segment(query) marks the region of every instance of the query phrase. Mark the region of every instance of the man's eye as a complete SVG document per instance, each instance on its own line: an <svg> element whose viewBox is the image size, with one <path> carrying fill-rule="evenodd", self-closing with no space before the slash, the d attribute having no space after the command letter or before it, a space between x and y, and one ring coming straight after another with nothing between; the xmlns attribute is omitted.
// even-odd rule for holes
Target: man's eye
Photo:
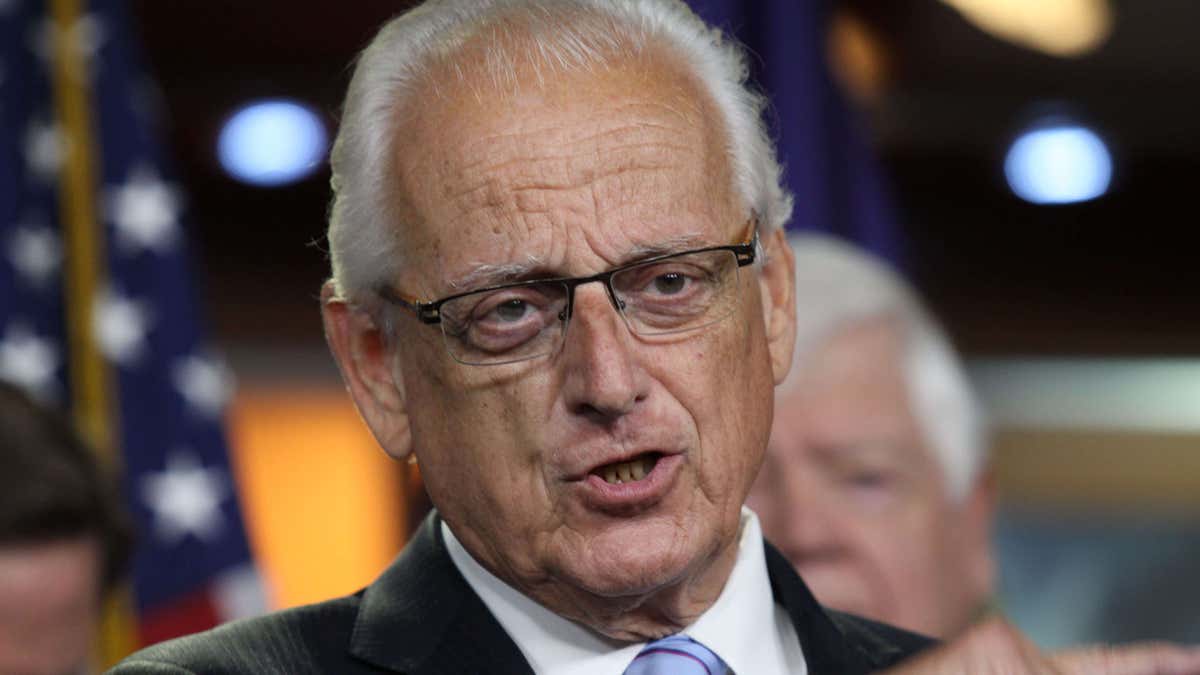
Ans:
<svg viewBox="0 0 1200 675"><path fill-rule="evenodd" d="M854 487L862 489L881 489L887 487L890 483L890 476L883 472L866 471L856 473L850 476L850 482Z"/></svg>
<svg viewBox="0 0 1200 675"><path fill-rule="evenodd" d="M685 275L677 272L671 272L658 275L653 279L652 286L654 291L663 295L673 295L682 292L686 287L688 279Z"/></svg>
<svg viewBox="0 0 1200 675"><path fill-rule="evenodd" d="M502 331L508 332L517 331L523 332L536 326L541 326L552 323L562 302L534 288L523 288L513 291L504 291L493 294L476 304L471 311L469 323L473 330L497 334Z"/></svg>
<svg viewBox="0 0 1200 675"><path fill-rule="evenodd" d="M535 287L524 287L519 289L504 290L489 294L474 306L469 313L469 320L463 324L458 333L447 333L460 339L465 347L479 353L501 354L520 347L543 334L546 328L555 322L561 302Z"/></svg>
<svg viewBox="0 0 1200 675"><path fill-rule="evenodd" d="M843 485L847 496L855 508L860 508L872 513L878 513L889 508L895 503L895 499L899 496L894 476L886 472L868 471L860 471L844 477Z"/></svg>
<svg viewBox="0 0 1200 675"><path fill-rule="evenodd" d="M491 312L499 320L505 322L514 322L519 321L524 318L532 309L529 303L520 299L510 299L499 304L494 307Z"/></svg>

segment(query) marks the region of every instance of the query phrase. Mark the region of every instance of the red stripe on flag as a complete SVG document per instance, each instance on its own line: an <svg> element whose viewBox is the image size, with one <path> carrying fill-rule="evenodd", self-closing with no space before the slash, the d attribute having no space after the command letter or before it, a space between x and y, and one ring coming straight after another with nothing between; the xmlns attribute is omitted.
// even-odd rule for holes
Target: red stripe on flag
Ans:
<svg viewBox="0 0 1200 675"><path fill-rule="evenodd" d="M181 597L169 604L148 610L142 614L139 632L142 646L146 646L169 639L209 629L219 624L220 620L217 609L207 589L203 589L192 594Z"/></svg>

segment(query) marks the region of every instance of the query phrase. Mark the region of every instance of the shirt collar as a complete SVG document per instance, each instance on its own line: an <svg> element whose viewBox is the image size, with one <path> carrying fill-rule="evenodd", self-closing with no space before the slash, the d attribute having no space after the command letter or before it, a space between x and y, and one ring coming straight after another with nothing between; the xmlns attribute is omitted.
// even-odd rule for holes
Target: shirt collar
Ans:
<svg viewBox="0 0 1200 675"><path fill-rule="evenodd" d="M804 663L796 634L785 612L775 606L766 567L761 530L756 516L748 509L742 508L737 560L724 588L715 603L683 632L712 650L737 674L804 673ZM609 639L551 612L490 573L469 554L443 520L441 526L447 549L456 567L517 645L536 673L571 673L581 675L610 675L623 672L646 643L622 643Z"/></svg>

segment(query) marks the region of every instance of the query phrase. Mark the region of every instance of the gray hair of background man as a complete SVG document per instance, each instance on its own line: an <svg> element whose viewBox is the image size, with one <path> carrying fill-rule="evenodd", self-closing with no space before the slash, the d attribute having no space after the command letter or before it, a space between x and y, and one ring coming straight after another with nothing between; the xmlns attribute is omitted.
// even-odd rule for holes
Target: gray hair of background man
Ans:
<svg viewBox="0 0 1200 675"><path fill-rule="evenodd" d="M679 58L708 91L723 118L736 193L758 214L762 232L782 227L791 218L792 197L781 183L782 171L762 119L765 98L747 87L748 70L742 50L698 18L682 0L431 0L389 22L362 54L348 92L341 124L331 157L333 198L328 235L334 282L340 296L360 300L380 282L393 277L404 260L396 239L400 226L391 163L398 149L397 133L416 92L432 84L434 73L453 72L460 83L470 83L470 75L482 75L503 89L513 90L537 84L517 81L518 67L532 69L539 81L549 74L591 69L656 48ZM470 42L484 40L484 72L467 73L450 58Z"/></svg>
<svg viewBox="0 0 1200 675"><path fill-rule="evenodd" d="M942 469L948 493L955 499L965 498L987 461L987 431L984 416L962 364L939 324L922 304L913 288L883 261L840 240L819 234L795 234L788 238L795 254L797 318L797 335L792 372L782 386L785 391L796 386L807 357L842 329L871 320L886 320L900 332L905 348L903 371L914 414Z"/></svg>

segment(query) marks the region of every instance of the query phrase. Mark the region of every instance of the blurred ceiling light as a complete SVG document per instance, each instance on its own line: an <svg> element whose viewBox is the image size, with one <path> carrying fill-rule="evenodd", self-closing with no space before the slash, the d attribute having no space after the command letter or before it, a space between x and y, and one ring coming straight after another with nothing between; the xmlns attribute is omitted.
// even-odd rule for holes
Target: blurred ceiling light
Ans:
<svg viewBox="0 0 1200 675"><path fill-rule="evenodd" d="M948 5L960 12L966 19L981 29L999 38L1058 57L1073 57L1083 55L1094 50L1104 43L1111 33L1114 21L1113 10L1109 0L942 0Z"/></svg>
<svg viewBox="0 0 1200 675"><path fill-rule="evenodd" d="M327 149L327 132L318 115L309 108L294 101L277 99L256 101L239 108L224 124L218 139L218 158L225 170L237 180L257 186L280 186L298 181L313 173L320 165Z"/></svg>
<svg viewBox="0 0 1200 675"><path fill-rule="evenodd" d="M1063 123L1037 126L1021 134L1010 148L1005 160L1004 170L1009 185L1016 195L1035 204L1067 204L1095 199L1107 192L1112 176L1112 160L1108 148L1098 135L1086 127Z"/></svg>

